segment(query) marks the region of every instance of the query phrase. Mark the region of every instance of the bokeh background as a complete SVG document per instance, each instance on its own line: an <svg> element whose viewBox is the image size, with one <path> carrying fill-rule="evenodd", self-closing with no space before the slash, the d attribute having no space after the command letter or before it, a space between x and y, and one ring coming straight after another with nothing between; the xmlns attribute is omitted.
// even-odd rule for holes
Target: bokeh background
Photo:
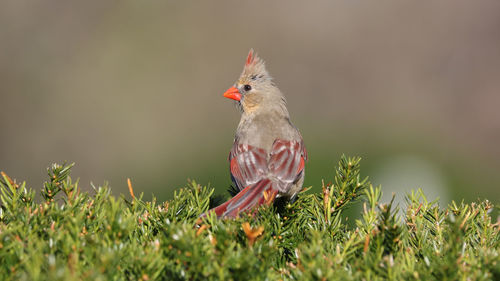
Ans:
<svg viewBox="0 0 500 281"><path fill-rule="evenodd" d="M248 49L253 48L266 60L269 71L287 97L293 123L302 131L310 156L305 183L319 190L322 179L332 180L335 166L341 154L362 156L362 174L369 176L374 184L381 184L388 199L393 191L401 197L410 189L423 188L430 198L440 197L443 201L484 198L499 203L500 192L500 1L247 1L191 2L121 1L2 1L0 8L0 169L35 189L40 189L46 177L46 167L55 162L77 162L73 172L83 189L109 181L115 195L127 193L126 178L131 177L136 192L166 200L190 178L217 188L223 194L230 184L227 159L240 112L221 95L239 77Z"/></svg>

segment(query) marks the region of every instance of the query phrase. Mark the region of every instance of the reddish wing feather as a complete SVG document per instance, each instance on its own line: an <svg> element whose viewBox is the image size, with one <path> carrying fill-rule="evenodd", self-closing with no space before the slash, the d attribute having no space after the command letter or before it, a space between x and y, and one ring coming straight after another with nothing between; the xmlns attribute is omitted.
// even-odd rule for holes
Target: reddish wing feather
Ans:
<svg viewBox="0 0 500 281"><path fill-rule="evenodd" d="M287 141L279 139L275 141L269 154L266 153L264 149L259 148L249 145L245 145L235 142L229 156L230 166L230 170L235 183L240 190L264 178L268 172L280 180L287 182L294 182L297 176L302 172L307 155L304 147L302 141Z"/></svg>
<svg viewBox="0 0 500 281"><path fill-rule="evenodd" d="M302 142L292 141L276 140L273 145L270 155L269 164L269 172L278 179L277 184L278 184L277 188L282 193L288 193L291 187L300 175L304 167L304 164Z"/></svg>
<svg viewBox="0 0 500 281"><path fill-rule="evenodd" d="M236 140L230 153L230 169L233 181L240 190L246 189L249 186L269 177L273 178L273 189L286 194L301 175L305 162L305 149L302 141L288 141L278 139L274 142L269 155L262 149L249 145L245 145L239 144Z"/></svg>
<svg viewBox="0 0 500 281"><path fill-rule="evenodd" d="M268 171L267 157L268 156L264 149L261 149L253 146L241 144L235 142L229 156L230 162L230 171L235 184L241 190L248 186L257 182L265 177Z"/></svg>
<svg viewBox="0 0 500 281"><path fill-rule="evenodd" d="M241 191L233 198L212 210L216 212L217 216L234 217L240 212L247 211L256 206L264 203L264 191L269 192L270 196L274 196L278 191L286 194L294 183L300 176L304 168L305 150L302 141L292 141L276 140L273 145L270 153L268 154L262 149L248 145L245 145L235 142L229 156L231 176L234 182ZM268 178L270 174L273 178Z"/></svg>

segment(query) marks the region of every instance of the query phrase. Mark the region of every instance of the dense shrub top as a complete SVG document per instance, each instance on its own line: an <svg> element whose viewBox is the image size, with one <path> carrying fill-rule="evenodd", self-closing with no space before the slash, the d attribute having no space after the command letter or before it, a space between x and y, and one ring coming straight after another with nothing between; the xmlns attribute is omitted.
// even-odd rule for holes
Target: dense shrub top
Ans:
<svg viewBox="0 0 500 281"><path fill-rule="evenodd" d="M305 189L295 202L283 202L259 208L254 214L246 214L235 220L218 220L213 215L201 220L197 217L209 208L213 189L204 187L193 181L177 191L171 201L160 203L154 199L148 202L134 196L131 200L113 197L108 186L95 188L92 194L81 192L77 182L73 182L69 176L71 165L54 165L48 169L49 177L41 192L42 203L36 202L34 191L11 179L4 173L0 176L0 279L5 280L373 280L381 279L410 280L500 280L500 224L489 215L495 206L487 200L468 204L454 202L447 206L439 206L437 201L428 201L420 191L407 194L403 213L391 203L380 205L381 188L373 186L360 175L359 158L342 157L331 183L324 184L320 193L312 193ZM343 213L356 199L362 204L362 216L351 226L346 223Z"/></svg>

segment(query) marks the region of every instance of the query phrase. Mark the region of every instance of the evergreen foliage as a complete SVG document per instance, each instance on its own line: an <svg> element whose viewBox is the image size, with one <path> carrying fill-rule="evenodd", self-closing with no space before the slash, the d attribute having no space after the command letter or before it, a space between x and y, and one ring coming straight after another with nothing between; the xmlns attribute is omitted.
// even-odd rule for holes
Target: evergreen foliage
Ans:
<svg viewBox="0 0 500 281"><path fill-rule="evenodd" d="M360 159L342 157L331 183L323 184L321 193L302 192L294 203L288 202L282 206L267 206L259 208L254 214L246 214L235 220L219 220L213 214L202 220L197 217L209 208L210 200L214 190L200 185L194 181L175 192L174 198L169 202L144 201L141 196L135 197L130 185L132 199L113 197L108 186L94 188L92 195L82 191L69 176L72 165L54 165L48 169L49 179L41 190L42 203L36 203L34 191L11 179L3 172L0 177L0 279L5 280L377 280L500 280L500 223L492 220L490 213L495 207L487 200L469 204L452 202L448 207L439 206L437 201L429 202L421 191L408 194L404 212L399 212L394 203L380 204L381 188L373 186L360 175ZM346 223L343 213L356 200L363 205L362 216L352 227Z"/></svg>

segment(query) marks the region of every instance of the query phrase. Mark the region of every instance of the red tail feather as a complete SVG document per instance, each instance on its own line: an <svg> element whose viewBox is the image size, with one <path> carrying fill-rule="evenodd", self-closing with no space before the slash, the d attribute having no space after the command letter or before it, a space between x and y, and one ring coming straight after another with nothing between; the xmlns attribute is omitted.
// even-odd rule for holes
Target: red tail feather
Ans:
<svg viewBox="0 0 500 281"><path fill-rule="evenodd" d="M206 216L207 213L214 211L218 217L230 217L234 218L241 212L248 211L259 205L260 205L266 202L264 192L268 192L267 196L274 196L278 192L272 187L272 182L268 179L264 179L254 184L248 186L242 190L235 196L226 202L210 210L206 213L201 216L202 217Z"/></svg>

